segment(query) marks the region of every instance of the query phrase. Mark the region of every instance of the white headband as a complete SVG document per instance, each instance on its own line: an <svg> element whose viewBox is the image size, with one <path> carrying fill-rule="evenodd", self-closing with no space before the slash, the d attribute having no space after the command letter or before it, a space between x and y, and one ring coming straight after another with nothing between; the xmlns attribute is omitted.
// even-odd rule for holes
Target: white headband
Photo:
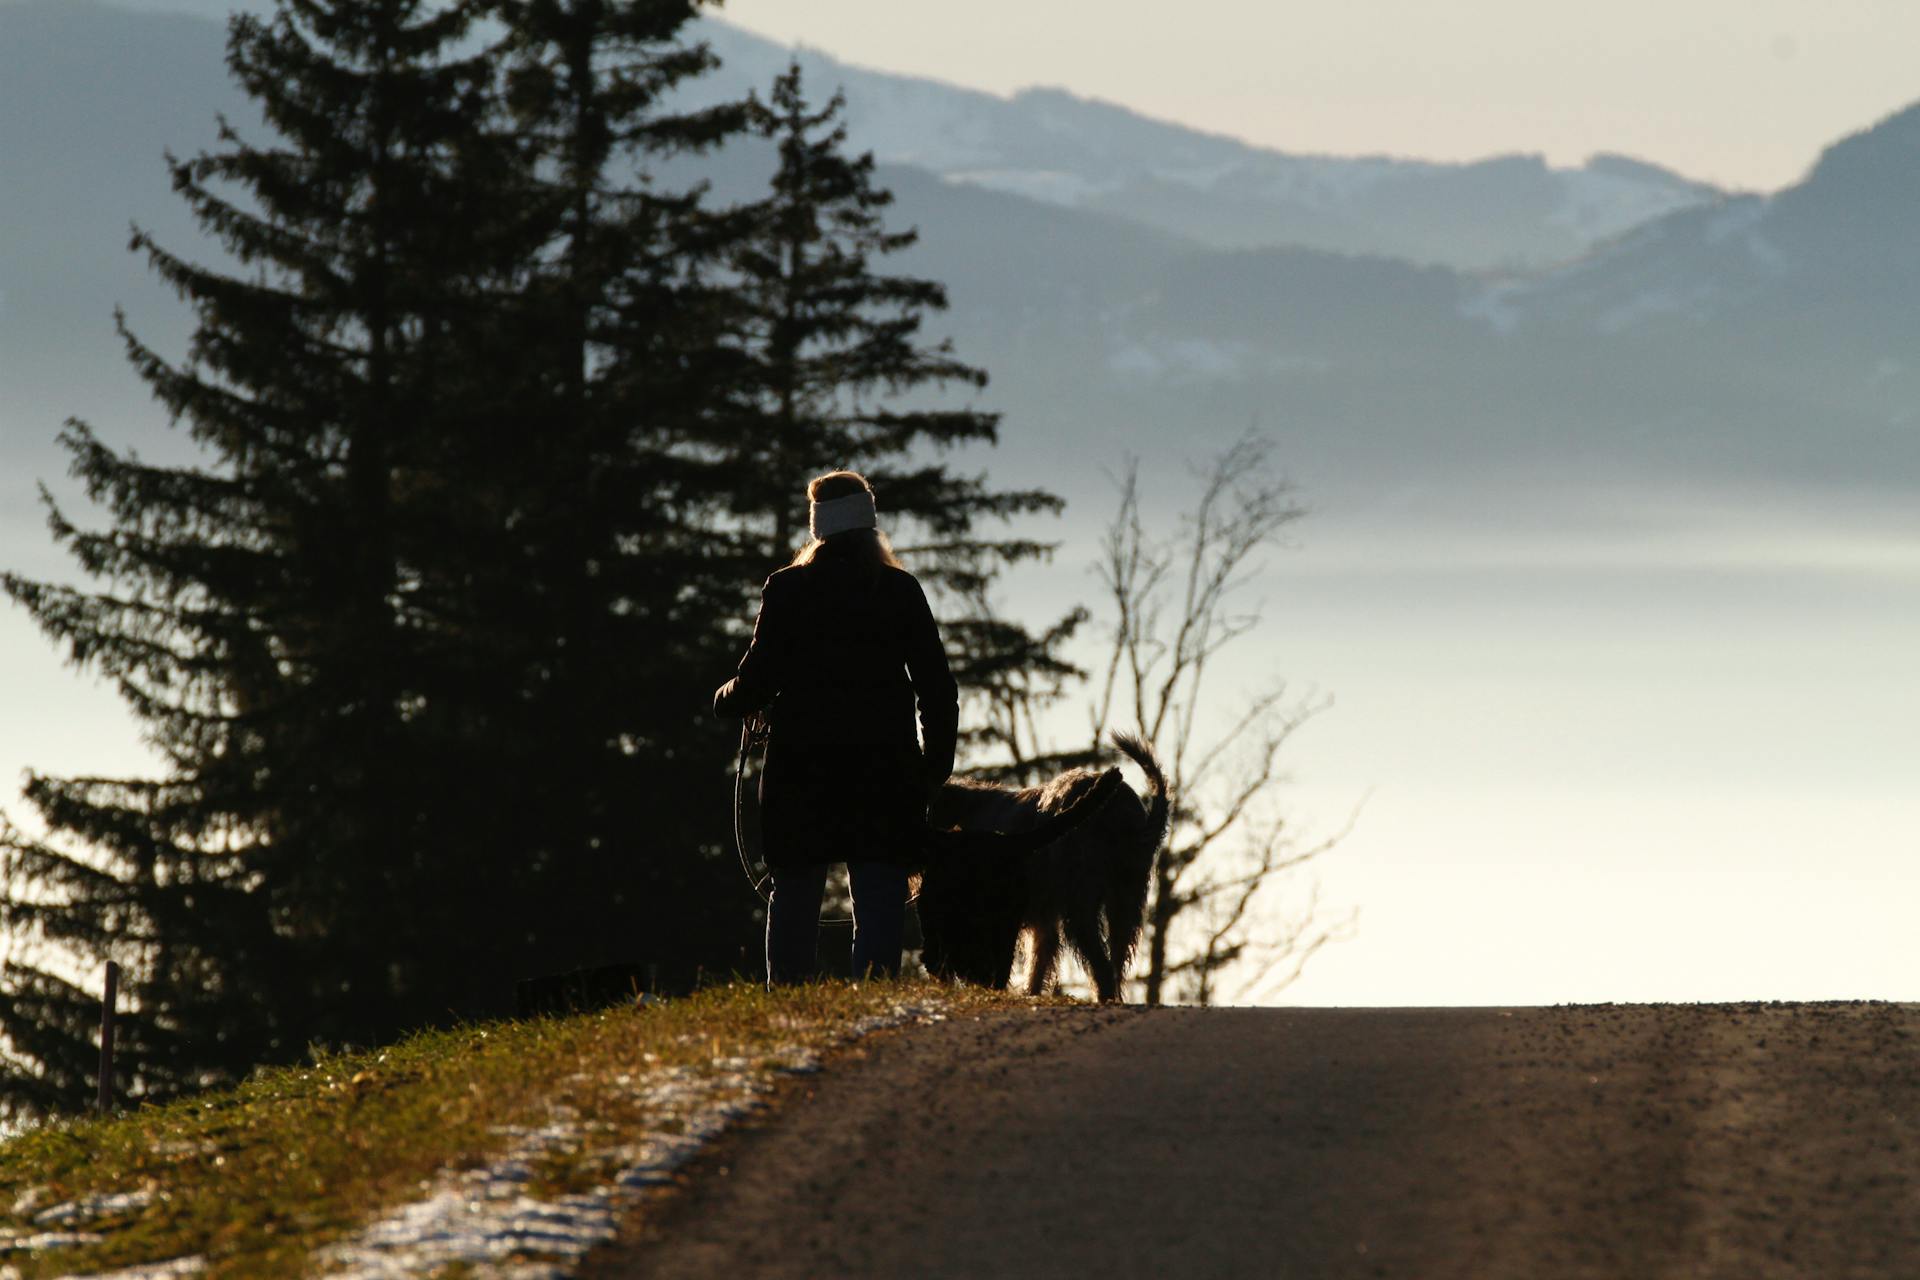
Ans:
<svg viewBox="0 0 1920 1280"><path fill-rule="evenodd" d="M845 531L877 527L877 513L873 497L869 492L861 491L823 502L815 502L810 505L810 526L813 537L823 539Z"/></svg>

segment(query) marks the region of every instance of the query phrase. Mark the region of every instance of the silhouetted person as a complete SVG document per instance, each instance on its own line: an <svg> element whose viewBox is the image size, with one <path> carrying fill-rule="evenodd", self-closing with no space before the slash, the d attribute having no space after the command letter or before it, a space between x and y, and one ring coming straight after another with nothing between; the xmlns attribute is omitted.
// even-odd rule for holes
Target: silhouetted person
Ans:
<svg viewBox="0 0 1920 1280"><path fill-rule="evenodd" d="M927 800L952 772L957 726L957 690L923 589L900 565L879 528L871 485L859 473L837 470L809 483L811 541L765 583L753 639L734 677L714 694L715 714L739 717L765 709L771 730L760 787L764 858L773 874L766 943L769 984L803 981L814 974L818 916L830 865L847 863L854 910L853 973L889 975L899 970L908 868L924 847Z"/></svg>

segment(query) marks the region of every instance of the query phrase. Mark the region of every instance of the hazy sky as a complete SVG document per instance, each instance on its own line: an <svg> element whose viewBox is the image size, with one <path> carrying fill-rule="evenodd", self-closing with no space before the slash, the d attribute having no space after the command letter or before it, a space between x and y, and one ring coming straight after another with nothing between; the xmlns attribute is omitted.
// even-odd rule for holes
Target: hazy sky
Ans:
<svg viewBox="0 0 1920 1280"><path fill-rule="evenodd" d="M783 41L797 41L851 62L1006 93L1032 85L1059 86L1160 117L1293 151L1467 159L1509 151L1543 152L1555 163L1578 164L1594 151L1621 151L1729 186L1768 191L1796 180L1826 144L1920 98L1920 4L1893 0L1616 0L1604 4L1543 0L1314 0L1205 0L1176 8L1158 0L970 0L965 4L862 0L725 0L726 20Z"/></svg>

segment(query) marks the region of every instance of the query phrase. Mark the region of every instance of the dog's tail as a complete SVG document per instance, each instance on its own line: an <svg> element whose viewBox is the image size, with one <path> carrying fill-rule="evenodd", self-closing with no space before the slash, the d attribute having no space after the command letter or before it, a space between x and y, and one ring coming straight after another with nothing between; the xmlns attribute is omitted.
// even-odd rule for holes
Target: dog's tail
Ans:
<svg viewBox="0 0 1920 1280"><path fill-rule="evenodd" d="M1156 852L1166 841L1170 832L1171 818L1169 787L1160 763L1152 747L1141 737L1126 732L1116 732L1112 734L1113 744L1143 770L1150 785L1147 806L1148 829L1151 837L1148 854Z"/></svg>
<svg viewBox="0 0 1920 1280"><path fill-rule="evenodd" d="M1148 780L1145 837L1138 848L1121 852L1109 862L1106 906L1110 953L1117 981L1124 983L1127 969L1142 931L1156 856L1170 834L1171 810L1169 787L1156 753L1144 739L1128 733L1113 733L1113 743L1142 769Z"/></svg>

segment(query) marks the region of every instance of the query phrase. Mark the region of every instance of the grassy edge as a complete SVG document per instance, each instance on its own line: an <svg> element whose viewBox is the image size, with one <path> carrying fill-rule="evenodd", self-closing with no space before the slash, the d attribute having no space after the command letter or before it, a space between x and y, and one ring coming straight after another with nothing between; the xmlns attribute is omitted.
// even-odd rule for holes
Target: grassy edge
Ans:
<svg viewBox="0 0 1920 1280"><path fill-rule="evenodd" d="M0 1145L0 1244L55 1230L99 1236L94 1242L0 1254L20 1280L124 1267L193 1255L205 1258L209 1277L284 1276L307 1272L317 1251L428 1191L443 1174L486 1164L510 1148L517 1132L547 1124L557 1112L587 1118L582 1138L548 1154L530 1191L548 1198L606 1183L616 1174L621 1151L678 1121L655 1085L688 1074L766 1081L797 1053L823 1050L903 1005L934 1005L949 1013L1031 1006L1025 999L922 982L828 983L773 992L746 985L716 987L680 1002L562 1018L503 1022L421 1033L382 1050L325 1057L311 1066L265 1070L238 1086L114 1116L78 1118L49 1124ZM131 1195L119 1208L65 1225L42 1217L55 1208Z"/></svg>

